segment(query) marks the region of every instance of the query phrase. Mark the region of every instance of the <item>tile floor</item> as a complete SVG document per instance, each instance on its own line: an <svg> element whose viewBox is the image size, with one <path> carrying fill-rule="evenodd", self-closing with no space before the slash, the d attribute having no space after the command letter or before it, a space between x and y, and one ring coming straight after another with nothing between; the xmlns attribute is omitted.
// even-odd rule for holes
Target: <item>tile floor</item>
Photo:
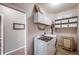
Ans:
<svg viewBox="0 0 79 59"><path fill-rule="evenodd" d="M77 51L73 51L73 52L66 50L62 48L60 47L62 46L58 46L57 50L56 55L77 55Z"/></svg>

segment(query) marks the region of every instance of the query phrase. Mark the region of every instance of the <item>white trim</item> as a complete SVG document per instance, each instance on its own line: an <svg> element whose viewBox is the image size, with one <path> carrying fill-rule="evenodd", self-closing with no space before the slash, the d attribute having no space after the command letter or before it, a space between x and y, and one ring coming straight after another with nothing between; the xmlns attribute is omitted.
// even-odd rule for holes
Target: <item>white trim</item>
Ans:
<svg viewBox="0 0 79 59"><path fill-rule="evenodd" d="M1 18L1 55L3 55L4 51L4 47L3 43L4 37L4 21L3 14L0 14Z"/></svg>
<svg viewBox="0 0 79 59"><path fill-rule="evenodd" d="M25 56L27 54L26 50L26 46L27 34L26 29L27 29L26 25L27 27L27 21L25 23L25 36L26 34L25 39ZM25 13L25 19L27 20L26 15Z"/></svg>
<svg viewBox="0 0 79 59"><path fill-rule="evenodd" d="M18 48L8 52L3 55L7 55L14 52L23 48L26 48L24 46L19 48Z"/></svg>

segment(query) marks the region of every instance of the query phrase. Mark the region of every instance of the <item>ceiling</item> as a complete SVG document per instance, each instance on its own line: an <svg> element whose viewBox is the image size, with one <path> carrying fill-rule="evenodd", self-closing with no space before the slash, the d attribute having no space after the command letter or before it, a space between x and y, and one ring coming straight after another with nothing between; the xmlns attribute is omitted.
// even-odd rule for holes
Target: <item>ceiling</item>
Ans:
<svg viewBox="0 0 79 59"><path fill-rule="evenodd" d="M78 4L79 3L62 3L58 5L52 5L49 3L38 3L39 6L47 13L57 13L71 9L76 8ZM34 3L4 3L2 4L7 6L18 10L24 12L32 11L33 9Z"/></svg>

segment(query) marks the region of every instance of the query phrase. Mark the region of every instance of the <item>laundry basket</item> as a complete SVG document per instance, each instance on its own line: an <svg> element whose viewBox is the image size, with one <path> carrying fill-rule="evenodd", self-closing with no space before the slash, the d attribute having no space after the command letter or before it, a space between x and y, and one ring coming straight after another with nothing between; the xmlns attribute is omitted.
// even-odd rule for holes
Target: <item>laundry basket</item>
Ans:
<svg viewBox="0 0 79 59"><path fill-rule="evenodd" d="M61 38L63 39L62 42L62 48L65 49L72 51L73 51L74 47L73 43L74 45L73 37L67 37L65 36Z"/></svg>

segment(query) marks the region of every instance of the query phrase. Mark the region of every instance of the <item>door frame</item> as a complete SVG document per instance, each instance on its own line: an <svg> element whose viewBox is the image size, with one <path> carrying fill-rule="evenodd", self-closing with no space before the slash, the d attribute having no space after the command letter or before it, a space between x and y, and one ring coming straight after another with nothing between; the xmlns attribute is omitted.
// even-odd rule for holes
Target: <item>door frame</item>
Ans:
<svg viewBox="0 0 79 59"><path fill-rule="evenodd" d="M3 43L4 39L4 18L3 14L0 14L1 18L1 55L5 54L4 53L4 41Z"/></svg>

